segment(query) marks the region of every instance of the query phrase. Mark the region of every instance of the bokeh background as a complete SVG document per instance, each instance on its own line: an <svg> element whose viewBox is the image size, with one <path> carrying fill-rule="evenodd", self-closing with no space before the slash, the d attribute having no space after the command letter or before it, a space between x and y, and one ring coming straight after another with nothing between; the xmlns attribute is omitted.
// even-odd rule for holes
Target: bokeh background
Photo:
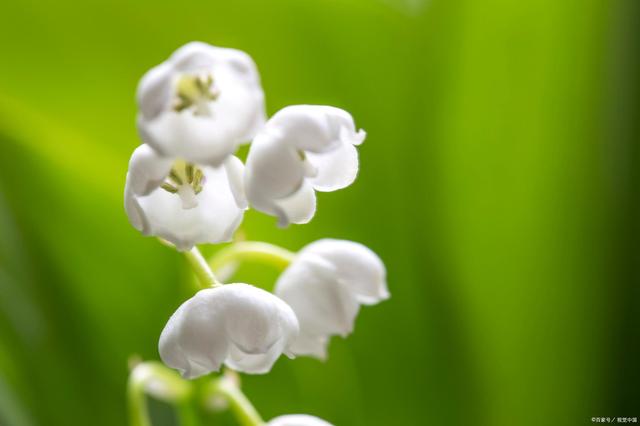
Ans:
<svg viewBox="0 0 640 426"><path fill-rule="evenodd" d="M280 359L271 375L244 377L244 388L265 418L296 412L312 413L339 425L590 425L592 416L640 416L639 247L639 6L638 0L337 0L133 1L19 0L0 3L0 424L14 426L126 425L125 387L129 355L157 360L157 338L167 319L185 296L189 273L182 256L139 234L129 225L121 203L128 158L136 145L134 90L141 75L186 41L199 40L249 51L260 68L270 114L289 104L314 103L345 107L370 134L361 149L361 173L353 187L319 196L319 213L309 225L278 229L273 218L249 211L242 230L247 239L270 241L294 250L325 236L361 241L378 252L387 264L392 300L362 310L352 337L332 340L329 362ZM241 269L239 278L270 286L277 273L264 265ZM155 426L176 424L169 406L151 402ZM206 420L207 424L231 424L225 417Z"/></svg>

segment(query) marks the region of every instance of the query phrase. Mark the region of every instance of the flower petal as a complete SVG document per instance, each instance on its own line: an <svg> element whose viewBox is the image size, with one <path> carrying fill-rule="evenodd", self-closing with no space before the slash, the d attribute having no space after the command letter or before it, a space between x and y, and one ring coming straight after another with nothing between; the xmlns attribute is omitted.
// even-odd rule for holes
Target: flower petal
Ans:
<svg viewBox="0 0 640 426"><path fill-rule="evenodd" d="M317 417L309 415L303 414L294 414L292 415L286 415L280 416L271 420L267 424L267 426L333 426L333 425Z"/></svg>
<svg viewBox="0 0 640 426"><path fill-rule="evenodd" d="M213 165L218 165L235 150L236 144L232 134L222 126L218 126L213 122L192 116L181 116L173 112L167 112L152 122L138 120L140 138L167 157L181 157L190 162L195 162ZM180 139L190 141L179 147L176 141Z"/></svg>
<svg viewBox="0 0 640 426"><path fill-rule="evenodd" d="M275 345L262 354L251 354L243 352L242 350L235 346L231 346L229 357L226 361L226 365L235 370L251 374L265 374L269 372L279 357L283 352L283 348L279 347L282 345Z"/></svg>
<svg viewBox="0 0 640 426"><path fill-rule="evenodd" d="M355 131L355 126L352 116L344 110L330 106L312 105L296 105L286 107L277 112L265 125L265 131L280 134L282 143L294 148L314 152L324 152L332 149L343 143L361 143L364 135Z"/></svg>
<svg viewBox="0 0 640 426"><path fill-rule="evenodd" d="M352 293L339 283L335 268L329 263L317 256L300 253L294 261L281 275L276 284L274 293L288 303L294 311L300 324L300 334L316 338L316 336L337 334L345 336L352 332L354 321L359 309L359 305Z"/></svg>
<svg viewBox="0 0 640 426"><path fill-rule="evenodd" d="M203 42L193 41L185 44L172 53L167 62L173 65L174 69L181 72L193 72L203 69L207 69L211 67L215 61L218 48Z"/></svg>
<svg viewBox="0 0 640 426"><path fill-rule="evenodd" d="M275 201L275 212L279 219L278 226L285 227L291 223L300 224L308 223L315 214L316 206L316 197L312 186L309 182L305 181L297 192L288 197Z"/></svg>
<svg viewBox="0 0 640 426"><path fill-rule="evenodd" d="M186 379L193 379L212 371L218 371L226 357L229 345L224 328L218 325L224 320L224 292L216 292L217 289L207 289L199 292L193 297L182 304L171 317L162 332L159 342L159 352L164 364L178 370Z"/></svg>
<svg viewBox="0 0 640 426"><path fill-rule="evenodd" d="M278 216L280 226L285 226L290 223L308 223L315 213L315 196L313 188L323 191L331 191L346 187L354 181L358 170L358 156L353 144L361 143L365 132L356 132L352 116L345 111L334 107L311 105L297 105L287 107L277 112L266 124L253 141L247 160L245 175L247 198L253 207L265 213Z"/></svg>
<svg viewBox="0 0 640 426"><path fill-rule="evenodd" d="M132 192L137 195L146 195L160 186L169 173L171 169L173 161L161 156L148 145L142 143L133 153L130 160L127 178L127 184Z"/></svg>
<svg viewBox="0 0 640 426"><path fill-rule="evenodd" d="M240 159L234 156L230 156L225 162L224 165L232 193L236 201L237 206L242 209L246 209L248 205L244 188L244 165Z"/></svg>
<svg viewBox="0 0 640 426"><path fill-rule="evenodd" d="M325 360L329 338L333 335L340 335L344 337L351 333L361 304L374 304L389 297L386 282L384 265L378 256L362 244L343 240L323 239L310 244L303 248L277 280L274 293L290 305L296 314L300 325L300 332L298 337L290 347L292 353L299 355L308 355Z"/></svg>
<svg viewBox="0 0 640 426"><path fill-rule="evenodd" d="M234 298L245 299L245 303L237 304L225 319L225 327L227 334L236 347L246 354L264 354L282 338L283 332L289 335L297 328L297 320L294 313L288 305L272 294L264 290L244 284L230 284L225 287L234 285Z"/></svg>
<svg viewBox="0 0 640 426"><path fill-rule="evenodd" d="M252 138L265 122L264 97L257 68L252 60L246 53L233 49L219 48L199 42L192 42L177 50L168 60L149 71L140 82L137 96L140 112L137 122L141 138L159 152L168 157L182 158L188 161L218 166L236 149L237 145ZM188 107L184 110L175 110L175 103L178 99L176 84L185 76L202 75L211 76L217 95L213 98L202 98L208 114L198 115Z"/></svg>
<svg viewBox="0 0 640 426"><path fill-rule="evenodd" d="M370 305L390 298L386 282L386 269L381 259L369 248L359 243L345 240L323 239L312 243L303 248L301 255L311 254L316 255L329 262L336 268L336 274L339 278L340 282L354 294L359 303Z"/></svg>
<svg viewBox="0 0 640 426"><path fill-rule="evenodd" d="M328 192L344 188L352 184L356 177L358 172L358 152L354 145L347 143L342 143L335 149L327 152L319 153L307 152L307 158L317 171L316 175L309 179L314 188L319 191Z"/></svg>
<svg viewBox="0 0 640 426"><path fill-rule="evenodd" d="M170 102L171 92L172 66L167 63L163 63L147 72L141 80L138 86L136 96L138 105L141 113L144 118L150 120L156 117L164 111Z"/></svg>
<svg viewBox="0 0 640 426"><path fill-rule="evenodd" d="M130 222L132 226L146 235L150 229L144 213L137 200L136 196L130 188L129 179L129 173L127 176L127 182L125 185L124 207Z"/></svg>
<svg viewBox="0 0 640 426"><path fill-rule="evenodd" d="M271 200L282 198L290 195L299 189L302 184L305 174L305 169L297 151L281 144L279 137L268 132L262 132L254 140L247 158L245 172L245 179L247 195L250 201L259 209L263 199L267 204Z"/></svg>
<svg viewBox="0 0 640 426"><path fill-rule="evenodd" d="M327 359L327 349L329 338L325 335L320 335L316 336L306 333L300 333L298 337L291 346L290 349L294 354L304 355L314 357L323 361Z"/></svg>
<svg viewBox="0 0 640 426"><path fill-rule="evenodd" d="M178 369L185 378L195 378L219 369L223 362L240 371L256 374L268 372L275 361L297 335L298 331L298 323L294 313L288 305L270 293L246 284L230 284L210 289L202 290L181 305L168 322L160 338L159 349L162 360L170 367Z"/></svg>

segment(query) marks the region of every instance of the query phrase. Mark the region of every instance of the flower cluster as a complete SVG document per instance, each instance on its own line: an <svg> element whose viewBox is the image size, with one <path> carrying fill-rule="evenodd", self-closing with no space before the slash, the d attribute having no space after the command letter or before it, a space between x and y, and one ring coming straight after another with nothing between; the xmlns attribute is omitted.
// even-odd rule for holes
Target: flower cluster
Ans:
<svg viewBox="0 0 640 426"><path fill-rule="evenodd" d="M226 242L231 240L249 207L276 217L280 226L309 223L316 211L316 191L331 192L348 186L355 180L358 170L358 146L365 140L365 131L357 129L351 114L331 106L299 105L284 107L267 120L264 95L256 65L246 53L233 49L215 47L204 43L192 42L178 49L166 61L147 72L140 81L137 92L138 113L137 126L142 143L132 154L125 184L125 208L131 224L145 235L159 237L189 255L197 244ZM245 283L223 284L214 280L179 307L169 320L160 337L159 352L164 363L180 372L184 378L193 379L220 369L223 364L237 371L256 374L267 373L282 353L288 356L305 355L325 359L330 336L351 334L360 306L375 304L389 297L386 285L384 265L378 256L365 246L351 241L323 239L309 244L296 254L280 257L285 266L272 293ZM269 425L324 425L324 421L303 415L275 418ZM239 145L251 143L245 164L234 155Z"/></svg>
<svg viewBox="0 0 640 426"><path fill-rule="evenodd" d="M139 110L137 125L143 144L132 154L125 189L125 207L132 225L146 235L153 235L171 242L180 250L188 250L196 244L228 242L242 220L244 210L250 205L258 210L278 217L280 226L311 221L315 211L315 191L333 191L352 184L358 169L358 158L355 146L364 140L365 132L356 130L353 118L344 110L326 106L298 105L284 108L267 121L265 115L264 96L256 66L248 55L237 50L219 48L194 41L180 48L165 62L150 70L140 81L137 96ZM234 154L239 144L251 142L246 168Z"/></svg>

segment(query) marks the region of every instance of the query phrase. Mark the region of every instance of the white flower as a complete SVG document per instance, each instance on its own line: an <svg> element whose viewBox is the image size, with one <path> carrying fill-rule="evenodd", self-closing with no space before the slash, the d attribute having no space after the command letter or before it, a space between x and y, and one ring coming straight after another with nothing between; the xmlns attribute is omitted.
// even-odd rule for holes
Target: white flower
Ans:
<svg viewBox="0 0 640 426"><path fill-rule="evenodd" d="M350 185L355 179L358 169L358 154L354 145L360 145L366 136L363 130L357 131L352 117L347 111L327 106L299 105L283 108L272 117L254 139L247 160L245 175L247 198L255 209L278 217L280 227L293 223L301 224L309 222L315 213L316 199L314 190L323 191L334 191Z"/></svg>
<svg viewBox="0 0 640 426"><path fill-rule="evenodd" d="M134 151L131 158L125 186L125 208L132 225L144 234L160 237L171 242L180 250L187 250L199 243L215 243L230 240L234 232L242 220L246 204L242 187L243 166L238 158L231 156L219 167L204 166L163 157L144 143Z"/></svg>
<svg viewBox="0 0 640 426"><path fill-rule="evenodd" d="M298 332L298 323L295 315L288 305L270 293L247 284L228 284L220 287L202 290L179 307L169 320L160 337L159 346L160 356L165 364L178 370L184 378L193 379L213 371L218 371L223 363L237 371L255 374L262 374L268 372L281 353L293 356L287 349Z"/></svg>
<svg viewBox="0 0 640 426"><path fill-rule="evenodd" d="M139 132L143 140L165 156L183 158L188 161L218 166L228 155L232 154L240 143L249 141L265 122L264 96L255 62L246 53L233 49L216 47L200 42L191 42L176 50L168 60L148 71L140 81L137 91L137 100L140 110L137 121Z"/></svg>
<svg viewBox="0 0 640 426"><path fill-rule="evenodd" d="M333 425L317 417L312 416L303 414L297 414L293 415L284 415L273 419L267 423L267 426L333 426Z"/></svg>
<svg viewBox="0 0 640 426"><path fill-rule="evenodd" d="M323 239L305 246L277 281L274 293L290 305L296 314L300 325L300 335L290 348L295 355L309 355L322 359L326 358L326 351L329 338L333 335L346 336L352 332L356 315L361 304L372 305L390 297L386 283L386 271L383 263L377 255L362 244L343 240Z"/></svg>

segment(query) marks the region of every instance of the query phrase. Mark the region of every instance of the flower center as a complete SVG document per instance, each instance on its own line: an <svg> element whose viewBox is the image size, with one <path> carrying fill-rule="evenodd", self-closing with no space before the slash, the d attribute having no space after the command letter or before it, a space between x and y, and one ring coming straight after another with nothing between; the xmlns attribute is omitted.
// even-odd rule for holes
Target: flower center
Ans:
<svg viewBox="0 0 640 426"><path fill-rule="evenodd" d="M191 209L197 207L198 203L196 195L201 192L205 183L205 177L201 169L190 163L178 159L174 164L166 180L160 187L171 194L177 194L181 200L183 209Z"/></svg>
<svg viewBox="0 0 640 426"><path fill-rule="evenodd" d="M176 98L172 109L177 112L181 112L192 108L194 116L210 116L211 114L209 103L216 100L219 96L220 92L214 85L213 77L211 74L195 75L186 74L181 76L176 84Z"/></svg>

